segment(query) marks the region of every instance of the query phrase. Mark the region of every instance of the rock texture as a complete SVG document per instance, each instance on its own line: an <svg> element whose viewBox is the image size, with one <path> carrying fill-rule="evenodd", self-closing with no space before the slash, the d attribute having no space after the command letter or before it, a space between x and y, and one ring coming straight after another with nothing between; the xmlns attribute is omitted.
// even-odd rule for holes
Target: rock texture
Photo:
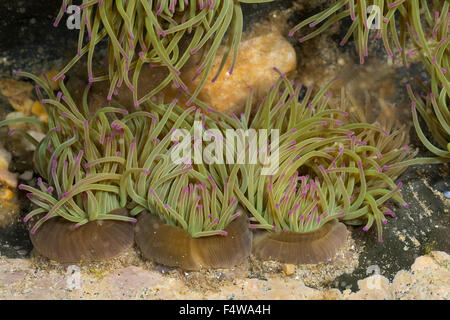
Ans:
<svg viewBox="0 0 450 320"><path fill-rule="evenodd" d="M36 265L34 259L8 259L0 256L0 299L292 299L296 300L309 299L448 299L450 295L450 257L446 252L434 251L429 255L418 257L409 271L403 270L399 271L392 282L381 275L374 275L358 281L359 291L352 293L349 289L342 292L337 289L307 287L299 277L289 277L282 273L268 274L265 279L249 278L242 269L228 269L211 273L189 272L152 268L147 265L130 265L101 271L92 265L79 267L73 265L46 269Z"/></svg>

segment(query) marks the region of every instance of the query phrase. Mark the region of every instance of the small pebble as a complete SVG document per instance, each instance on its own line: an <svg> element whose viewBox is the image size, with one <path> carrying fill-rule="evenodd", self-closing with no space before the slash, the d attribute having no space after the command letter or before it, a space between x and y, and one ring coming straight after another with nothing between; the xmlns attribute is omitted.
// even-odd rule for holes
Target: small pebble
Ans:
<svg viewBox="0 0 450 320"><path fill-rule="evenodd" d="M444 196L448 199L450 199L450 190L444 192Z"/></svg>
<svg viewBox="0 0 450 320"><path fill-rule="evenodd" d="M11 200L14 196L14 192L7 188L4 188L0 189L0 200L4 200L3 201L7 200Z"/></svg>
<svg viewBox="0 0 450 320"><path fill-rule="evenodd" d="M0 148L0 168L7 169L8 169L10 161L11 161L12 157L11 153L2 148Z"/></svg>
<svg viewBox="0 0 450 320"><path fill-rule="evenodd" d="M27 255L28 251L24 250L18 250L17 253L22 256L23 256Z"/></svg>
<svg viewBox="0 0 450 320"><path fill-rule="evenodd" d="M24 172L18 177L21 179L27 181L31 180L33 177L33 171L29 170Z"/></svg>
<svg viewBox="0 0 450 320"><path fill-rule="evenodd" d="M291 275L295 272L296 268L296 266L292 264L284 264L283 267L283 271L287 276Z"/></svg>
<svg viewBox="0 0 450 320"><path fill-rule="evenodd" d="M57 80L56 82L52 80L58 73L56 70L52 70L50 71L45 72L45 78L43 73L40 75L40 79L44 81L50 85L51 89L55 91L59 89L59 84Z"/></svg>
<svg viewBox="0 0 450 320"><path fill-rule="evenodd" d="M7 169L1 168L0 169L0 182L12 188L16 188L18 183L17 179L17 175L14 173L9 172Z"/></svg>

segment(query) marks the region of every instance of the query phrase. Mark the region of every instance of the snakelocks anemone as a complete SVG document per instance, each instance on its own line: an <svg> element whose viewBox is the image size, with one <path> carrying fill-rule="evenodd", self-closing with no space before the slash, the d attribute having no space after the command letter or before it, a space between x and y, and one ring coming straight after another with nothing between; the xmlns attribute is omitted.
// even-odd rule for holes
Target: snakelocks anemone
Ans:
<svg viewBox="0 0 450 320"><path fill-rule="evenodd" d="M137 107L171 83L189 94L188 104L195 99L206 79L218 49L228 30L227 52L224 56L216 77L222 72L223 67L231 51L232 57L231 73L236 60L242 32L243 19L240 3L256 3L269 2L273 0L135 0L83 0L79 8L82 12L77 55L54 77L55 81L63 76L82 56L87 55L87 63L89 83L98 81L109 80L111 86L107 97L110 101L116 89L124 83L133 93L134 106ZM150 66L161 66L167 69L168 75L156 88L142 96L138 96L138 80L141 68ZM180 77L181 69L193 54L202 53L196 74L202 78L194 92L188 92L188 88ZM96 45L104 38L108 39L108 75L94 75L93 59ZM71 0L64 0L54 25L57 26L72 2ZM86 34L88 38L87 44L83 45ZM134 71L131 76L129 71Z"/></svg>
<svg viewBox="0 0 450 320"><path fill-rule="evenodd" d="M277 136L268 135L269 140L279 139L278 147L270 146L267 150L259 149L258 155L263 158L278 151L279 167L270 174L263 175L264 166L260 163L244 165L248 182L240 188L235 188L237 196L252 216L251 227L269 231L254 241L253 251L256 256L263 259L274 259L288 263L317 263L332 257L338 248L345 244L346 230L340 221L350 224L365 224L364 230L369 230L375 223L378 231L378 239L382 242L382 225L387 223L385 216L394 214L386 203L391 199L407 207L399 192L402 183L395 184L395 180L408 165L420 163L438 163L437 159L413 158L415 154L410 152L406 144L407 138L403 130L383 126L379 123L368 124L359 114L351 113L352 101L343 91L338 104L327 93L329 84L312 97L312 87L308 87L302 101L298 102L301 85L294 87L283 75L256 110L255 116L250 116L251 97L242 116L222 117L226 124L237 129L278 130ZM250 142L245 145L248 152L254 142Z"/></svg>
<svg viewBox="0 0 450 320"><path fill-rule="evenodd" d="M109 106L91 110L87 103L89 86L84 92L81 105L77 106L61 80L59 84L61 91L55 95L44 81L28 73L16 73L31 78L37 83L36 91L48 114L48 124L31 117L1 121L0 126L19 121L33 122L43 127L47 135L39 143L25 133L17 131L35 144L34 165L40 176L36 187L21 185L34 207L24 220L33 222L30 232L34 247L45 256L61 262L91 261L111 258L132 245L134 237L144 256L154 262L191 270L236 266L249 256L253 242L250 229L261 229L265 231L253 243L253 254L262 259L273 259L289 263L318 263L331 258L345 243L347 232L344 224L363 224L367 232L375 223L381 241L383 224L387 223L386 215L396 216L387 203L392 200L406 207L399 191L402 184L393 182L408 165L443 162L441 158L414 158L416 152L410 152L404 128L396 128L389 123L369 123L343 90L339 100L327 93L331 83L314 95L312 86L303 91L301 85L294 86L283 74L261 103L254 109L251 92L243 114L230 116L210 109L204 104L186 109L179 106L176 99L170 104L145 103L140 111L130 112L112 100ZM201 154L201 149L209 150L204 141L218 141L235 160L225 163L215 152ZM253 140L246 142L246 132L259 130L259 145ZM236 129L237 150L224 132L229 129ZM191 155L184 156L186 146L194 150L194 162ZM259 158L260 162L241 158L241 154ZM207 133L198 132L199 128L206 129ZM202 158L195 159L198 150ZM134 231L135 217L139 220Z"/></svg>
<svg viewBox="0 0 450 320"><path fill-rule="evenodd" d="M58 81L61 91L55 95L44 81L28 73L17 72L16 75L29 77L37 83L36 91L48 114L48 125L32 117L1 121L0 126L22 121L38 124L48 133L40 143L24 132L11 130L10 134L19 133L35 144L34 161L35 170L40 174L36 187L20 185L20 189L30 192L27 196L35 208L23 220L33 222L30 232L32 241L38 252L47 257L60 262L94 261L112 258L133 244L135 216L139 214L139 223L136 229L136 240L144 255L153 261L190 270L231 267L240 263L250 254L252 239L246 212L238 206L238 201L233 191L235 184L240 186L241 180L237 180L238 166L219 164L188 163L188 158L182 158L180 163L173 161L172 156L176 153L177 143L171 146L173 133L182 129L194 136L194 152L202 142L202 137L195 136L196 124L204 128L217 128L215 122L204 114L200 108L192 107L186 110L177 105L176 98L169 106L146 102L143 110L130 113L114 101L108 106L92 110L88 104L89 85L84 93L81 105L76 105L62 81ZM42 89L48 97L44 99Z"/></svg>
<svg viewBox="0 0 450 320"><path fill-rule="evenodd" d="M132 153L131 141L126 133L117 126L110 126L111 120L125 117L128 111L112 107L104 107L92 112L87 105L87 89L84 95L83 106L76 106L62 80L58 81L61 89L56 96L45 82L31 74L17 73L17 75L30 77L37 83L36 90L48 115L48 124L44 124L32 117L1 121L0 126L19 121L34 122L42 126L47 132L40 144L25 133L19 132L37 145L33 159L35 169L39 174L36 187L21 184L18 188L29 192L27 196L34 208L23 220L33 222L29 231L34 246L42 255L61 262L93 261L107 259L115 256L125 249L132 246L134 239L134 223L136 219L129 216L127 209L120 205L120 189L126 175L130 169L126 166L127 154ZM40 89L44 89L48 99L43 97ZM16 131L10 131L10 135Z"/></svg>
<svg viewBox="0 0 450 320"><path fill-rule="evenodd" d="M173 156L179 152L178 148L183 143L176 143L171 146L173 136L179 129L190 135L188 141L190 146L192 135L194 152L202 143L202 137L195 136L195 123L201 124L203 128L216 125L195 107L184 110L174 102L168 106L149 103L147 107L155 113L144 111L132 113L139 115L127 124L120 124L128 131L133 132L135 136L127 164L133 167L138 167L148 171L148 176L138 172L130 173L126 178L121 200L123 205L127 204L132 215L139 215L136 230L136 242L145 257L155 262L189 270L197 270L203 268L216 268L233 267L249 256L252 240L245 211L238 207L238 201L233 191L239 167L222 164L214 164L192 163L191 157L182 158L180 163L173 160Z"/></svg>

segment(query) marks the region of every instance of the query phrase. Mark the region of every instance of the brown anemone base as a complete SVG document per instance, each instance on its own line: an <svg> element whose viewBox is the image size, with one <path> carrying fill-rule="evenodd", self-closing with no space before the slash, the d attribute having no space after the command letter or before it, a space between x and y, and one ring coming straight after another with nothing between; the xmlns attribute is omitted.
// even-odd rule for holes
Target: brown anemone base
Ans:
<svg viewBox="0 0 450 320"><path fill-rule="evenodd" d="M228 232L228 236L215 236L194 238L186 231L182 228L167 224L155 215L144 211L138 218L136 226L136 242L143 254L145 258L160 264L172 267L179 267L186 270L195 270L213 268L230 268L239 264L251 254L252 235L249 229L248 221L244 212L224 229Z"/></svg>
<svg viewBox="0 0 450 320"><path fill-rule="evenodd" d="M300 233L288 231L273 233L268 232L255 239L253 247L253 253L258 259L265 260L275 260L283 263L296 264L312 264L321 263L333 258L338 250L345 245L347 236L347 230L344 224L336 221L332 220L316 231L305 233Z"/></svg>
<svg viewBox="0 0 450 320"><path fill-rule="evenodd" d="M130 222L119 221L115 220L98 220L89 222L75 229L74 228L74 223L60 217L56 217L50 219L41 225L37 230L35 234L29 234L34 247L40 254L50 259L63 263L74 263L82 261L88 262L106 260L117 256L122 252L132 246L134 242L134 224ZM111 212L113 214L127 215L127 209L118 209Z"/></svg>

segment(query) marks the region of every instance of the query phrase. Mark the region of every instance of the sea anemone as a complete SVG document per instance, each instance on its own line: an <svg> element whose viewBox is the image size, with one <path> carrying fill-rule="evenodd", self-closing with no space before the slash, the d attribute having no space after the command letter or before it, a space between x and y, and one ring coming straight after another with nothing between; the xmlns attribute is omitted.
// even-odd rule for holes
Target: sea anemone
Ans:
<svg viewBox="0 0 450 320"><path fill-rule="evenodd" d="M117 255L124 249L131 246L133 242L133 223L137 220L129 216L127 210L120 205L119 196L122 178L127 173L126 158L131 149L127 134L117 126L110 125L111 120L128 114L126 110L110 107L101 108L94 112L90 112L86 101L88 90L85 91L82 107L77 107L61 79L59 83L61 91L55 96L47 84L35 76L25 73L17 73L17 75L30 77L37 83L36 90L49 117L46 136L37 145L33 158L36 171L40 174L36 187L20 184L19 189L28 191L27 196L35 208L25 216L24 221L36 221L30 230L31 238L38 251L48 257L61 262L73 262L81 260L100 260ZM46 125L31 117L19 119L0 121L0 127L14 121L36 122L44 127ZM45 90L48 98L42 99L41 88Z"/></svg>
<svg viewBox="0 0 450 320"><path fill-rule="evenodd" d="M26 76L37 82L36 90L49 116L48 125L32 117L2 121L0 125L7 125L15 121L28 121L42 125L46 135L42 141L35 141L34 166L40 177L35 187L20 184L20 189L29 191L27 196L35 207L23 220L35 222L30 231L32 241L39 252L48 257L61 262L100 260L116 255L133 242L133 225L126 222L136 222L135 216L141 213L137 230L138 242L145 256L157 262L188 269L228 267L239 263L250 254L251 238L245 211L237 208L238 202L233 191L239 167L222 164L217 165L198 163L190 164L173 162L171 156L177 147L175 143L171 146L173 133L181 128L195 134L194 122L205 128L216 127L214 121L201 112L200 108L192 107L185 110L177 105L177 99L168 105L149 102L143 105L144 110L129 113L125 108L112 101L109 106L91 110L87 103L90 85L84 92L81 106L77 107L61 79L58 83L62 91L55 95L44 81L28 73L18 72L17 76ZM195 258L195 264L189 263L172 251L178 240L173 238L173 233L158 233L157 237L153 231L155 220L178 233L181 239L187 235L193 240L186 244L193 250L190 254ZM161 243L165 243L166 248L162 251L153 249ZM196 137L193 147L198 148L202 137ZM41 87L48 97L44 100ZM82 237L84 242L76 247Z"/></svg>
<svg viewBox="0 0 450 320"><path fill-rule="evenodd" d="M217 77L221 72L230 52L233 52L232 69L237 56L237 50L241 39L243 19L240 3L253 3L268 2L273 0L226 0L220 1L192 0L122 1L84 0L80 7L82 14L82 22L80 28L77 54L52 80L60 79L84 54L88 56L88 73L89 83L106 80L110 80L110 89L107 97L110 101L114 91L124 83L133 93L134 106L137 107L172 82L183 91L188 91L187 87L180 78L180 70L191 56L198 52L202 52L196 75L202 77L200 83L190 97L189 102L194 101L206 79L217 51L227 31L230 30L227 40L227 54L224 55L222 65L217 72ZM146 63L151 66L162 66L168 70L168 76L153 90L138 99L138 80L140 71ZM94 76L93 67L93 57L96 45L104 38L108 38L108 75ZM64 0L54 25L57 26L72 0ZM89 41L83 46L86 32ZM131 80L128 71L134 71ZM187 45L183 44L184 39L188 41Z"/></svg>
<svg viewBox="0 0 450 320"><path fill-rule="evenodd" d="M165 204L153 190L152 194L158 204L159 208L154 210L156 214L144 212L139 215L136 227L136 242L144 256L149 260L169 266L182 268L186 270L198 270L202 268L228 268L239 264L250 255L252 239L245 211L237 208L237 200L232 198L227 206L222 204L217 197L217 188L213 188L212 192L203 185L190 185L183 188L178 198L174 197L176 203L172 205Z"/></svg>
<svg viewBox="0 0 450 320"><path fill-rule="evenodd" d="M126 131L134 132L135 136L127 164L148 171L148 175L142 175L139 171L126 176L121 194L121 203L129 208L132 215L139 215L136 230L136 242L146 258L161 264L180 267L189 270L196 270L202 268L218 268L231 267L239 263L250 254L251 238L245 211L238 208L238 202L233 191L238 168L222 164L213 164L193 163L191 158L182 159L184 163L176 163L171 158L177 151L177 144L169 145L172 141L172 135L179 127L194 134L194 121L200 121L204 127L212 121L194 107L184 110L174 102L168 106L164 105L149 104L147 109L153 111L153 117L148 111L134 112L146 116L136 117L129 124L121 123ZM202 137L196 137L193 147L198 148Z"/></svg>
<svg viewBox="0 0 450 320"><path fill-rule="evenodd" d="M371 124L364 121L358 113L351 112L354 108L352 100L343 93L337 103L326 93L330 84L321 89L316 95L312 97L312 87L308 87L302 102L298 101L302 86L294 87L283 74L261 104L253 117L249 117L251 102L247 104L246 111L239 120L236 116L226 118L228 124L236 128L271 129L279 129L279 148L270 150L279 152L279 169L271 175L262 175L263 164L247 164L245 168L248 181L245 186L235 190L239 199L253 216L251 227L270 231L266 235L255 241L255 254L264 259L276 258L284 262L307 263L322 261L333 256L338 246L344 244L346 234L338 224L327 225L335 219L350 224L363 224L367 232L375 222L378 232L378 239L382 242L382 225L387 223L385 215L395 215L386 203L391 199L407 207L399 192L402 182L395 185L394 181L408 165L420 163L437 163L436 159L413 158L416 154L410 152L406 144L407 137L402 129L389 129L378 123ZM295 254L284 250L289 247L307 252ZM320 234L333 241L320 241ZM285 235L285 232L301 234L305 236ZM295 245L285 243L298 241ZM280 91L282 85L286 88Z"/></svg>

